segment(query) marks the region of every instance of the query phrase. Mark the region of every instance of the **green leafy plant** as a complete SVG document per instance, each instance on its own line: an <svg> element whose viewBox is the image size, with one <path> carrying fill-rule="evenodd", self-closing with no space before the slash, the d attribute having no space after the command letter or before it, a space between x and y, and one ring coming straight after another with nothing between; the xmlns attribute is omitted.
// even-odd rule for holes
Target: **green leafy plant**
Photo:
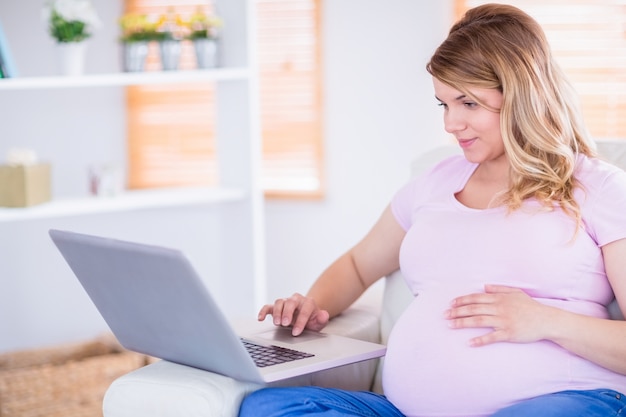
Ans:
<svg viewBox="0 0 626 417"><path fill-rule="evenodd" d="M165 39L166 34L158 31L162 23L161 19L155 21L151 21L146 14L129 13L124 15L119 19L119 23L122 34L121 35L120 40L127 43L132 42L137 42L159 40Z"/></svg>
<svg viewBox="0 0 626 417"><path fill-rule="evenodd" d="M89 0L54 0L46 3L43 9L42 14L43 19L48 25L48 30L51 36L59 43L79 42L83 41L91 36L94 29L100 26L101 23L95 10Z"/></svg>

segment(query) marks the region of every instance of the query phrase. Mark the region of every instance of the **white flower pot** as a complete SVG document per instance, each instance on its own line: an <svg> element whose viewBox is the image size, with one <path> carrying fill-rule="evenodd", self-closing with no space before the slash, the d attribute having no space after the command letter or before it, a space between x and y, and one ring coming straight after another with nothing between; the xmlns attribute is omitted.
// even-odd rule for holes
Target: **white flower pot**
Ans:
<svg viewBox="0 0 626 417"><path fill-rule="evenodd" d="M140 41L136 42L127 42L122 44L123 48L123 68L125 72L140 72L144 71L149 46L147 41Z"/></svg>
<svg viewBox="0 0 626 417"><path fill-rule="evenodd" d="M60 74L67 76L81 76L84 72L86 49L86 42L68 42L66 43L58 43L57 46L59 57Z"/></svg>
<svg viewBox="0 0 626 417"><path fill-rule="evenodd" d="M197 67L201 69L212 68L217 67L217 41L213 39L195 39L193 42L197 63Z"/></svg>
<svg viewBox="0 0 626 417"><path fill-rule="evenodd" d="M162 69L167 71L172 70L177 70L179 64L181 52L181 42L177 40L167 40L159 42Z"/></svg>

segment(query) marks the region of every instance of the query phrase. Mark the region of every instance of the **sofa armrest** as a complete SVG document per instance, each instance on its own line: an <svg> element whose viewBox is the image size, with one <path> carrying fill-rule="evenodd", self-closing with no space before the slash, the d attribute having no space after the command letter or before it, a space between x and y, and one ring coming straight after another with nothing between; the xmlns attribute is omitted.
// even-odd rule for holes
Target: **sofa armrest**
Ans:
<svg viewBox="0 0 626 417"><path fill-rule="evenodd" d="M260 387L259 385L235 380L231 378L190 367L165 361L159 361L122 376L114 381L107 391L103 401L103 416L108 417L165 417L184 416L188 417L237 416L240 403L244 396Z"/></svg>
<svg viewBox="0 0 626 417"><path fill-rule="evenodd" d="M339 316L333 318L322 332L340 335L380 344L381 339L380 330L381 295L374 290L369 292ZM377 370L379 359L374 359L314 373L303 377L305 381L299 381L298 385L309 385L340 388L351 390L370 390L373 385Z"/></svg>
<svg viewBox="0 0 626 417"><path fill-rule="evenodd" d="M103 402L104 417L178 417L182 415L189 417L237 417L240 403L247 394L261 387L261 385L239 381L221 375L166 361L159 361L118 378L108 389ZM374 342L380 342L379 317L380 306L376 303L375 296L361 299L345 312L332 320L324 331L328 333L344 335ZM287 380L273 385L312 385L360 390L366 390L371 387L376 370L377 360L371 360L315 373Z"/></svg>
<svg viewBox="0 0 626 417"><path fill-rule="evenodd" d="M380 343L381 339L380 326L380 320L382 308L382 300L383 292L381 287L371 289L349 308L341 314L333 318L323 331L324 333L336 334L376 343Z"/></svg>

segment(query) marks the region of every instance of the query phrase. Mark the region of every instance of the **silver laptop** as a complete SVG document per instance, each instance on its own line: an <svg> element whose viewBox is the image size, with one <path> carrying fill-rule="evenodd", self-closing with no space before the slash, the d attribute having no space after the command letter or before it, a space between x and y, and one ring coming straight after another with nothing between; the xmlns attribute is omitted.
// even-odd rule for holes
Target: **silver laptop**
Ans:
<svg viewBox="0 0 626 417"><path fill-rule="evenodd" d="M255 334L237 335L217 306L188 259L178 250L58 230L50 230L50 236L120 343L127 349L182 364L225 375L236 379L260 383L268 383L339 366L384 356L386 348L382 345L324 333L307 332L297 337L291 336L289 329L281 328L265 329Z"/></svg>

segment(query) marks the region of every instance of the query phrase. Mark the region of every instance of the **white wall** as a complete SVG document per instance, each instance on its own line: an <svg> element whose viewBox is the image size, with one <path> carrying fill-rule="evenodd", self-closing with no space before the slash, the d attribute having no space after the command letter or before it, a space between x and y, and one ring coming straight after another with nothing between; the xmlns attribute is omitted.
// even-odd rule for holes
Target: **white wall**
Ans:
<svg viewBox="0 0 626 417"><path fill-rule="evenodd" d="M363 236L398 187L408 178L408 164L414 155L445 141L440 117L424 65L448 28L451 9L447 1L389 0L385 2L369 0L324 0L324 40L327 198L319 201L267 201L267 261L270 299L306 290L315 278L332 260ZM107 328L46 237L47 228L58 227L180 247L202 271L210 271L204 254L217 243L210 240L212 226L199 208L156 210L118 215L112 214L0 225L0 351L78 340L96 335ZM124 161L124 137L123 89L92 88L87 90L14 93L0 93L0 160L11 145L33 146L44 159L54 160L53 189L55 196L87 194L86 167L89 162ZM0 17L21 76L51 75L57 72L54 47L39 19L41 0L0 1ZM114 71L120 67L114 23L121 12L119 1L93 0L106 25L91 39L86 72Z"/></svg>
<svg viewBox="0 0 626 417"><path fill-rule="evenodd" d="M430 76L425 69L426 63L447 32L452 14L451 1L374 0L324 0L325 104L327 184L328 191L325 200L314 202L296 202L271 201L267 202L268 270L270 300L297 292L305 292L320 272L366 233L388 203L394 192L409 178L409 162L422 151L446 142L440 109L436 106Z"/></svg>

